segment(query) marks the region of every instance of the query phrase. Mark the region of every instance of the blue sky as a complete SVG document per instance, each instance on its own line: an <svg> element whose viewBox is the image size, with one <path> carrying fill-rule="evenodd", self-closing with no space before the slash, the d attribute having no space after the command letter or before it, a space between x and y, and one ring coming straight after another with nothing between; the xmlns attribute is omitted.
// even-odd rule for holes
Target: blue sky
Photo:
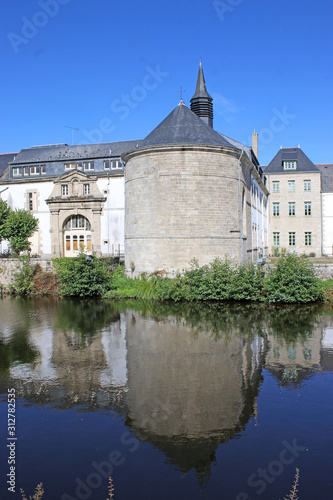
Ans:
<svg viewBox="0 0 333 500"><path fill-rule="evenodd" d="M314 163L333 163L333 67L332 63L333 43L332 27L333 5L331 1L287 0L166 0L136 2L132 0L1 0L0 4L1 24L0 142L0 153L14 152L33 145L56 143L72 144L72 127L77 128L74 132L74 143L108 142L144 138L179 104L181 87L186 90L183 97L187 106L195 90L199 61L202 56L207 89L214 99L214 129L245 144L250 144L253 128L259 133L259 161L265 166L281 147L300 146Z"/></svg>

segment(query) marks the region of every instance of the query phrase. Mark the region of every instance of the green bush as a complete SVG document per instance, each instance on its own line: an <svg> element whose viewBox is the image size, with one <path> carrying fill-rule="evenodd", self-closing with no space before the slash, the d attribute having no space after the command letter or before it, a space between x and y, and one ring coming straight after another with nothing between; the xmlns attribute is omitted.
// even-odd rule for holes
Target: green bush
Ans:
<svg viewBox="0 0 333 500"><path fill-rule="evenodd" d="M25 255L26 256L19 257L19 263L16 271L14 274L14 279L10 287L10 291L14 294L26 296L33 295L34 291L34 287L33 278L35 274L36 266L30 263L29 256Z"/></svg>
<svg viewBox="0 0 333 500"><path fill-rule="evenodd" d="M322 299L322 292L319 279L316 278L313 266L303 257L298 257L293 254L284 254L270 271L264 281L264 292L269 302L297 303L303 303L315 301Z"/></svg>
<svg viewBox="0 0 333 500"><path fill-rule="evenodd" d="M60 294L64 296L91 297L103 296L109 288L110 277L102 260L95 257L89 259L82 253L78 257L70 258L59 258L53 260L60 283Z"/></svg>

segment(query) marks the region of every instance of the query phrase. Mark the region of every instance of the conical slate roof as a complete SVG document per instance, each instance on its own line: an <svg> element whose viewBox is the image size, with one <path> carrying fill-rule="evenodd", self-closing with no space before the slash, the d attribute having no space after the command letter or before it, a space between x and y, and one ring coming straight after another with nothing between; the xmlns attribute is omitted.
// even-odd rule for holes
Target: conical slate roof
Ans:
<svg viewBox="0 0 333 500"><path fill-rule="evenodd" d="M200 60L199 70L198 74L196 90L194 95L193 95L192 99L200 98L203 97L212 100L212 98L207 91L206 86L205 80L203 72L202 61Z"/></svg>
<svg viewBox="0 0 333 500"><path fill-rule="evenodd" d="M209 145L222 146L237 149L232 145L218 133L205 123L185 105L181 102L140 144L140 147L160 145L185 144L202 144Z"/></svg>

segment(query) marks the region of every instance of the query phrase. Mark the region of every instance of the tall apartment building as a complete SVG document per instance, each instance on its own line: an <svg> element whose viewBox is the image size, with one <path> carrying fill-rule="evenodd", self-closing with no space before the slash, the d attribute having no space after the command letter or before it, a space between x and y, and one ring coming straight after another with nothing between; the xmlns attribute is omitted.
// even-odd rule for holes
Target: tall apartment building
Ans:
<svg viewBox="0 0 333 500"><path fill-rule="evenodd" d="M269 210L268 214L269 224L269 253L273 253L275 248L284 248L291 252L310 254L314 253L318 256L322 255L322 219L321 196L321 170L311 162L302 150L298 148L281 148L268 166L263 169L268 180L269 198Z"/></svg>

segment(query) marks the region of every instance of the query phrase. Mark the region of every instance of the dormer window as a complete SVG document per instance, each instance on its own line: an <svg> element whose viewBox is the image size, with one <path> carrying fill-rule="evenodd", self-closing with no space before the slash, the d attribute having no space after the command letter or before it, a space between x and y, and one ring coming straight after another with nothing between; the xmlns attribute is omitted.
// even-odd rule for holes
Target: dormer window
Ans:
<svg viewBox="0 0 333 500"><path fill-rule="evenodd" d="M65 163L64 166L65 170L75 169L75 163Z"/></svg>
<svg viewBox="0 0 333 500"><path fill-rule="evenodd" d="M296 170L297 166L297 162L295 161L283 161L283 169L286 170Z"/></svg>
<svg viewBox="0 0 333 500"><path fill-rule="evenodd" d="M15 176L20 176L22 173L22 169L19 167L13 167L12 170L12 175Z"/></svg>
<svg viewBox="0 0 333 500"><path fill-rule="evenodd" d="M40 173L40 166L38 165L34 165L36 166L30 166L30 175L39 175Z"/></svg>
<svg viewBox="0 0 333 500"><path fill-rule="evenodd" d="M94 170L94 162L92 161L88 162L83 162L83 166L85 171Z"/></svg>

